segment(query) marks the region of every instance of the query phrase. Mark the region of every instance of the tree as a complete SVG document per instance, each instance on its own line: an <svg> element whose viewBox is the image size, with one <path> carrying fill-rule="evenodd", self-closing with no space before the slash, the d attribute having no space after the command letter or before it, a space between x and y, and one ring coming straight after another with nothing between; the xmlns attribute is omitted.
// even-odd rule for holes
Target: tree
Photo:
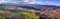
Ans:
<svg viewBox="0 0 60 19"><path fill-rule="evenodd" d="M24 12L20 12L18 13L26 16L30 18L28 19L33 19L31 18L36 19L37 19L37 17L34 12L35 11L28 11Z"/></svg>
<svg viewBox="0 0 60 19"><path fill-rule="evenodd" d="M0 9L0 13L3 13L5 11L1 10Z"/></svg>
<svg viewBox="0 0 60 19"><path fill-rule="evenodd" d="M0 19L3 19L3 14L2 16L3 10L0 10Z"/></svg>

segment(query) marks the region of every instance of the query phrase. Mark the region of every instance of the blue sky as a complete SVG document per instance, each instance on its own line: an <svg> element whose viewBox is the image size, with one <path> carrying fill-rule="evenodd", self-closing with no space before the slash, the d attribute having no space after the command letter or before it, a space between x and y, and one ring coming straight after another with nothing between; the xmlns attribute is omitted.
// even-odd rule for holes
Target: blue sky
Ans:
<svg viewBox="0 0 60 19"><path fill-rule="evenodd" d="M60 1L58 0L36 0L39 1Z"/></svg>
<svg viewBox="0 0 60 19"><path fill-rule="evenodd" d="M60 6L60 0L37 0L34 2L27 2L30 4L38 4L49 5L56 5ZM3 0L1 1L0 2L1 3L8 3L6 2L17 3L15 2L10 2L13 0L7 0L9 1ZM25 2L24 0L22 1ZM29 0L25 0L27 1Z"/></svg>
<svg viewBox="0 0 60 19"><path fill-rule="evenodd" d="M46 1L55 2L60 2L60 0L37 0L38 2L42 1L42 2Z"/></svg>
<svg viewBox="0 0 60 19"><path fill-rule="evenodd" d="M60 7L60 0L38 0L35 2L42 2L43 5L44 3L47 4L48 2L48 5L59 5Z"/></svg>

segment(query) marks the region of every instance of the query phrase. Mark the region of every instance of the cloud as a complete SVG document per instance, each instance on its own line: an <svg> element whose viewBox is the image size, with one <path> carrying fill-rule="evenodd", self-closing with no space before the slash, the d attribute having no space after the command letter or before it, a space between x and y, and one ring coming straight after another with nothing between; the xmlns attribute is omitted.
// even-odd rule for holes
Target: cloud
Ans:
<svg viewBox="0 0 60 19"><path fill-rule="evenodd" d="M26 4L33 4L37 1L33 0L0 0L0 3L8 3L6 2L17 4L21 3Z"/></svg>
<svg viewBox="0 0 60 19"><path fill-rule="evenodd" d="M7 1L9 0L0 0L0 5L2 3L6 3L10 1L11 0Z"/></svg>
<svg viewBox="0 0 60 19"><path fill-rule="evenodd" d="M10 4L11 3L15 3L13 4L18 3L29 4L35 4L36 1L34 0L11 0Z"/></svg>
<svg viewBox="0 0 60 19"><path fill-rule="evenodd" d="M23 1L26 2L28 4L35 4L36 1L34 0L27 0Z"/></svg>
<svg viewBox="0 0 60 19"><path fill-rule="evenodd" d="M37 2L37 3L45 5L50 5L55 3L48 1L44 2Z"/></svg>
<svg viewBox="0 0 60 19"><path fill-rule="evenodd" d="M39 1L41 2L36 2L36 4L48 5L56 5L60 6L60 3L50 2L52 1L44 1L46 2Z"/></svg>
<svg viewBox="0 0 60 19"><path fill-rule="evenodd" d="M48 1L46 1L45 4L48 5L55 5L60 6L60 3Z"/></svg>
<svg viewBox="0 0 60 19"><path fill-rule="evenodd" d="M50 2L52 1L47 1L43 2L43 1L36 2L36 0L0 0L0 4L2 3L6 3L10 2L8 3L18 4L22 3L23 4L37 4L48 5L59 5L60 7L60 3Z"/></svg>
<svg viewBox="0 0 60 19"><path fill-rule="evenodd" d="M55 5L55 3L50 1L46 1L45 4L48 5Z"/></svg>
<svg viewBox="0 0 60 19"><path fill-rule="evenodd" d="M5 0L0 0L0 2L5 2Z"/></svg>
<svg viewBox="0 0 60 19"><path fill-rule="evenodd" d="M28 4L35 4L35 2L28 2Z"/></svg>

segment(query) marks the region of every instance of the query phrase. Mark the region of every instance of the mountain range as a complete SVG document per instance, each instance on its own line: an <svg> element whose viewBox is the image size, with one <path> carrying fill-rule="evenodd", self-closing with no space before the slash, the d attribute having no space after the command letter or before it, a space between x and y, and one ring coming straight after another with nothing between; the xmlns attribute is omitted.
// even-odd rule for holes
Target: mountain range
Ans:
<svg viewBox="0 0 60 19"><path fill-rule="evenodd" d="M52 5L47 5L35 4L17 4L7 3L5 4L0 4L0 6L15 6L19 7L17 6L24 8L32 9L37 10L49 8L47 9L55 9L60 8L60 6Z"/></svg>

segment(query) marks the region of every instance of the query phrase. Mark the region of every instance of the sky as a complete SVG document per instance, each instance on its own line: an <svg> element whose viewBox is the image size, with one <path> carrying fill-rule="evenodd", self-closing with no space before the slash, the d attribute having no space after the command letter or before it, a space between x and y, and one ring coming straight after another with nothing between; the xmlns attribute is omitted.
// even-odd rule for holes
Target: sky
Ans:
<svg viewBox="0 0 60 19"><path fill-rule="evenodd" d="M60 6L60 0L0 0L0 3L8 3L8 2L17 4L21 2L21 3L28 4L37 4L48 5L56 5ZM31 1L33 2L28 2Z"/></svg>
<svg viewBox="0 0 60 19"><path fill-rule="evenodd" d="M37 0L37 2L41 4L52 5L60 5L60 0Z"/></svg>

